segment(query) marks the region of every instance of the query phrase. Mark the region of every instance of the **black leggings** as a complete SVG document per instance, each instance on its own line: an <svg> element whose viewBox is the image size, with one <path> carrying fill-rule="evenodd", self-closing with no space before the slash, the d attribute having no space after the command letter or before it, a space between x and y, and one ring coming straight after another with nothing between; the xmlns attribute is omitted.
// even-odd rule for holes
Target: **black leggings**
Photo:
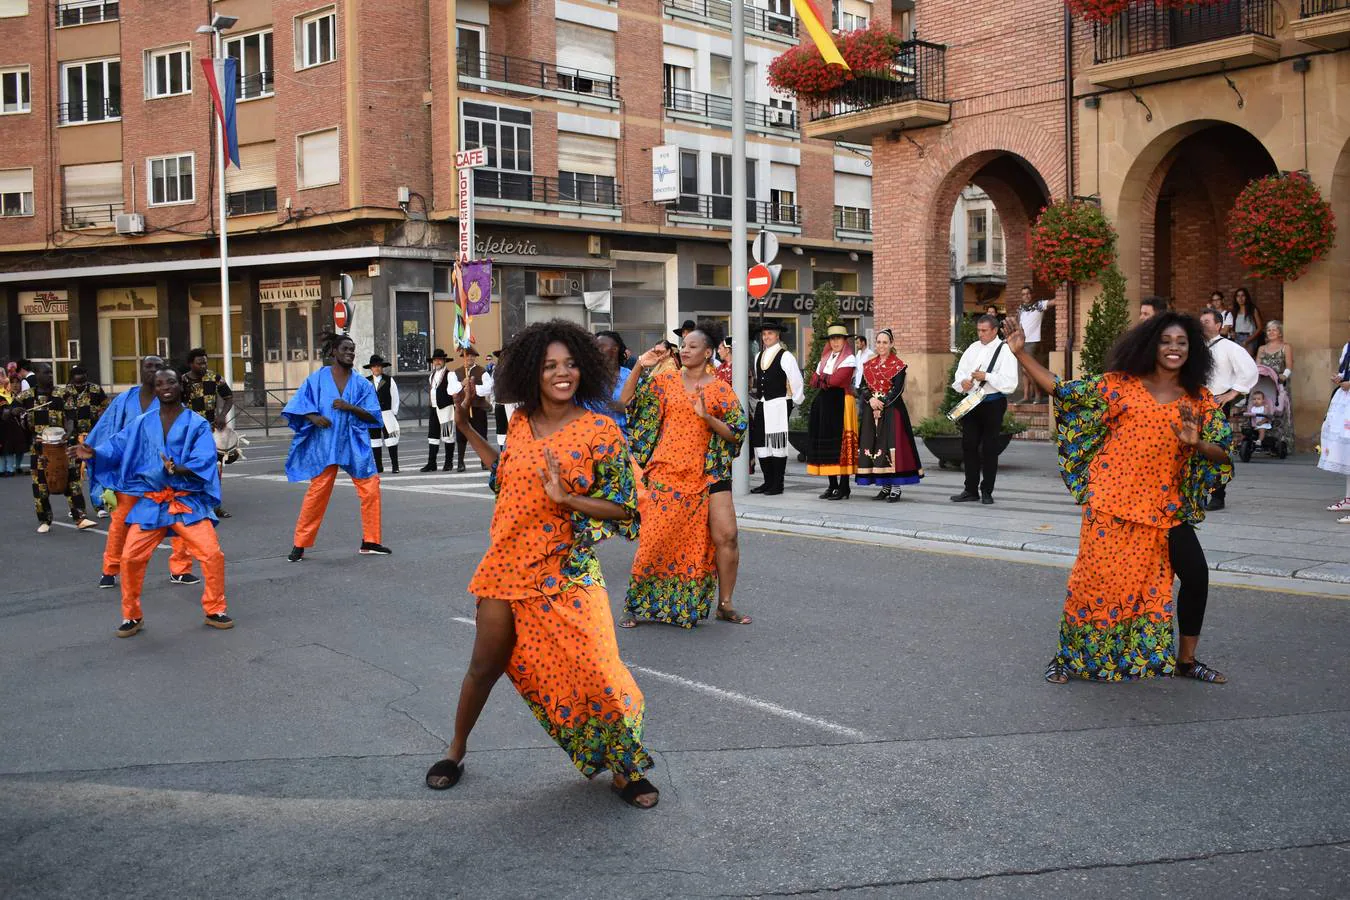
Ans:
<svg viewBox="0 0 1350 900"><path fill-rule="evenodd" d="M1185 637L1198 637L1201 633L1207 602L1209 573L1207 561L1193 526L1189 524L1181 524L1169 530L1169 554L1172 567L1180 582L1177 603L1177 615L1181 635Z"/></svg>

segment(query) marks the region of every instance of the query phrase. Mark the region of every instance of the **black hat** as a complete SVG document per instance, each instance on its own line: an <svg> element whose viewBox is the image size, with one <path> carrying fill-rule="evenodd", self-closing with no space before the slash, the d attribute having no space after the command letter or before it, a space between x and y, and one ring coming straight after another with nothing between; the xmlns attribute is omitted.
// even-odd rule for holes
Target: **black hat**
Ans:
<svg viewBox="0 0 1350 900"><path fill-rule="evenodd" d="M781 334L783 329L780 323L772 321L766 321L759 324L755 329L755 333L757 334L767 330L772 330Z"/></svg>
<svg viewBox="0 0 1350 900"><path fill-rule="evenodd" d="M387 366L391 364L378 354L372 354L370 357L369 362L362 367L366 369L370 369L376 365L383 366Z"/></svg>
<svg viewBox="0 0 1350 900"><path fill-rule="evenodd" d="M448 361L449 357L443 349L437 347L431 357L432 361L437 360Z"/></svg>
<svg viewBox="0 0 1350 900"><path fill-rule="evenodd" d="M698 329L695 321L691 320L685 320L678 329L674 329L672 333L681 338L688 332Z"/></svg>

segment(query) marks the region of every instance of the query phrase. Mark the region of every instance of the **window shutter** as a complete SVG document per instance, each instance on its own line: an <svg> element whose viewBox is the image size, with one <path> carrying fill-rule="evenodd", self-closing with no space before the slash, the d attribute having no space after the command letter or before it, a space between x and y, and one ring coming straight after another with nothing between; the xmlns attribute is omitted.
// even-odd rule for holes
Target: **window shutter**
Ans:
<svg viewBox="0 0 1350 900"><path fill-rule="evenodd" d="M226 169L226 179L227 191L233 193L277 186L275 141L239 146L241 167L236 169L232 164ZM306 165L308 170L311 161L308 155L309 149L306 144Z"/></svg>
<svg viewBox="0 0 1350 900"><path fill-rule="evenodd" d="M614 177L616 173L616 141L609 139L561 133L558 136L558 171L564 171Z"/></svg>
<svg viewBox="0 0 1350 900"><path fill-rule="evenodd" d="M340 176L337 129L327 131L306 135L300 137L301 153L301 170L300 187L305 187L338 182Z"/></svg>
<svg viewBox="0 0 1350 900"><path fill-rule="evenodd" d="M834 176L835 180L835 205L867 209L872 209L871 178L861 175L836 172Z"/></svg>
<svg viewBox="0 0 1350 900"><path fill-rule="evenodd" d="M872 4L863 0L843 0L842 5L842 11L851 15L866 18L870 24L873 17L872 8Z"/></svg>
<svg viewBox="0 0 1350 900"><path fill-rule="evenodd" d="M20 193L33 191L33 170L28 168L18 169L0 170L0 193Z"/></svg>
<svg viewBox="0 0 1350 900"><path fill-rule="evenodd" d="M597 74L615 75L614 32L559 20L556 24L556 57L560 68L581 70Z"/></svg>
<svg viewBox="0 0 1350 900"><path fill-rule="evenodd" d="M69 207L119 205L123 203L123 168L121 162L69 166L63 167L64 194L63 205Z"/></svg>
<svg viewBox="0 0 1350 900"><path fill-rule="evenodd" d="M774 190L795 192L797 188L797 167L784 164L770 163L770 189Z"/></svg>

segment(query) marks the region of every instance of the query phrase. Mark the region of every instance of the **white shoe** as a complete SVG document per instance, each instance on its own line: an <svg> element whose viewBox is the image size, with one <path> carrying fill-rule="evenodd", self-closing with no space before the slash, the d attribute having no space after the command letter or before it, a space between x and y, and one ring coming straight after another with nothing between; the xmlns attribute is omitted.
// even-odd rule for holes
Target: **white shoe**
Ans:
<svg viewBox="0 0 1350 900"><path fill-rule="evenodd" d="M82 518L77 523L77 528L80 530L85 530L91 528L97 527L98 522L87 518Z"/></svg>
<svg viewBox="0 0 1350 900"><path fill-rule="evenodd" d="M1337 520L1338 524L1350 524L1350 515L1342 517Z"/></svg>
<svg viewBox="0 0 1350 900"><path fill-rule="evenodd" d="M97 511L97 518L103 519L108 517L108 513L106 509L100 508Z"/></svg>
<svg viewBox="0 0 1350 900"><path fill-rule="evenodd" d="M1329 511L1337 512L1344 511L1350 511L1350 497L1347 497L1342 500L1325 508Z"/></svg>
<svg viewBox="0 0 1350 900"><path fill-rule="evenodd" d="M49 523L44 522L39 525L37 529L37 533L41 534L45 534L49 532L51 527Z"/></svg>

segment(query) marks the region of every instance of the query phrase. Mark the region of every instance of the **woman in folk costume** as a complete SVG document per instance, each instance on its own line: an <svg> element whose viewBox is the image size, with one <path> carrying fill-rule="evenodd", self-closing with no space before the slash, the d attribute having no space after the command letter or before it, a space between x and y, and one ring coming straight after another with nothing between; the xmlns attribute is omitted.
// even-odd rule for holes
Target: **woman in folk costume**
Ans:
<svg viewBox="0 0 1350 900"><path fill-rule="evenodd" d="M859 449L856 481L860 485L877 485L882 489L873 499L897 503L901 498L901 485L918 484L924 474L920 462L908 412L903 399L907 365L895 354L892 330L884 329L875 336L876 355L864 363L857 393L859 408Z"/></svg>
<svg viewBox="0 0 1350 900"><path fill-rule="evenodd" d="M380 425L370 428L370 436L377 473L383 473L383 447L389 450L392 473L399 474L398 445L400 434L399 424L397 419L400 403L399 389L395 380L384 372L388 363L378 354L373 354L364 368L372 371L367 379L373 387L380 406L381 414Z"/></svg>
<svg viewBox="0 0 1350 900"><path fill-rule="evenodd" d="M708 370L720 336L714 323L706 323L685 332L680 356L681 368L644 379L638 385L629 425L634 460L642 467L643 485L639 492L640 535L627 594L622 627L634 627L640 619L692 628L712 613L714 595L718 596L716 618L741 625L751 622L731 606L739 560L736 520L730 492L731 466L748 426L734 391ZM641 356L634 370L658 368L667 352L659 346Z"/></svg>
<svg viewBox="0 0 1350 900"><path fill-rule="evenodd" d="M610 398L613 378L590 334L572 323L556 320L528 326L512 340L498 368L494 387L504 402L521 404L510 420L507 447L498 455L467 414L473 395L461 394L456 424L484 460L492 463L489 484L498 496L490 527L490 544L468 587L477 600L476 633L472 656L461 687L452 737L445 756L428 769L424 782L432 789L450 789L462 778L468 739L496 681L505 672L542 726L568 754L575 767L588 778L608 769L622 800L642 809L656 806L660 793L644 776L654 763L641 742L645 710L644 697L620 658L610 607L594 546L614 533L633 539L636 529L636 491L627 443L612 420L585 407Z"/></svg>
<svg viewBox="0 0 1350 900"><path fill-rule="evenodd" d="M1322 426L1318 467L1323 470L1346 476L1345 498L1328 506L1327 510L1346 513L1337 521L1341 524L1350 524L1350 343L1346 343L1339 356L1337 369L1330 378L1334 387Z"/></svg>
<svg viewBox="0 0 1350 900"><path fill-rule="evenodd" d="M848 347L848 330L843 324L833 324L827 330L827 345L811 378L811 386L819 390L809 411L808 428L807 471L809 475L829 477L829 487L819 498L827 500L844 500L850 496L849 478L856 471L858 444L858 418L854 392L855 357Z"/></svg>

